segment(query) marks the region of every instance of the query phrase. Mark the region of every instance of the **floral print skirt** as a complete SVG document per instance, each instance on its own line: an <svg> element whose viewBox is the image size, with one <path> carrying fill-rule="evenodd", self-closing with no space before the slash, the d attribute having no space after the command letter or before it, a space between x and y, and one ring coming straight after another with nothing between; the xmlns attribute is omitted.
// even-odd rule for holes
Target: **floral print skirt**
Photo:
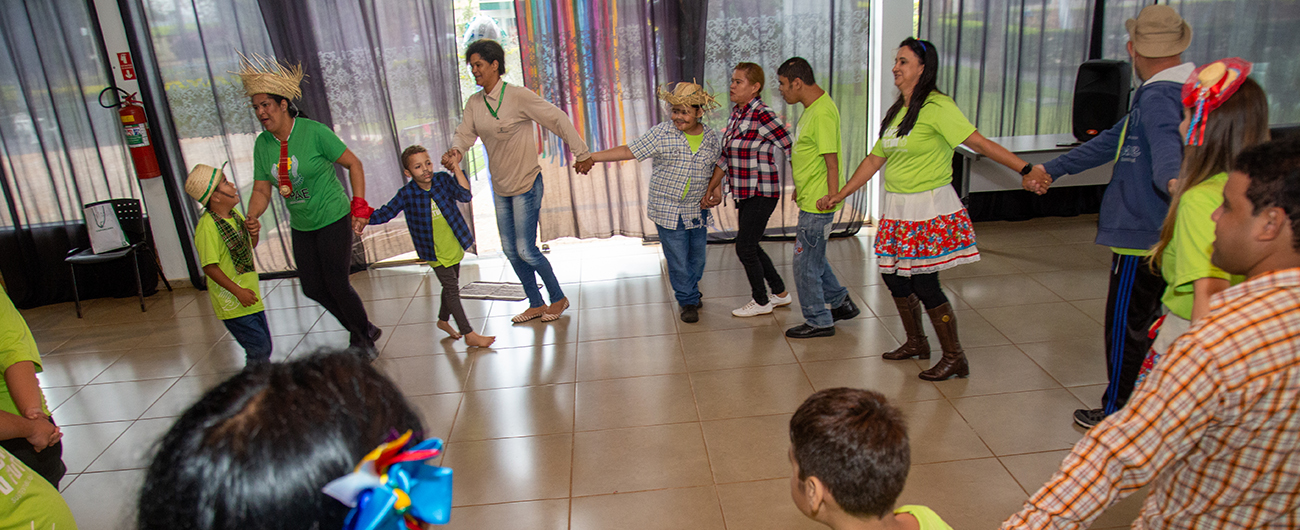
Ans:
<svg viewBox="0 0 1300 530"><path fill-rule="evenodd" d="M980 259L969 215L951 186L945 185L932 190L908 194L886 192L882 217L876 232L875 252L878 257L878 268L882 273L906 276L942 271L962 264L975 262Z"/></svg>

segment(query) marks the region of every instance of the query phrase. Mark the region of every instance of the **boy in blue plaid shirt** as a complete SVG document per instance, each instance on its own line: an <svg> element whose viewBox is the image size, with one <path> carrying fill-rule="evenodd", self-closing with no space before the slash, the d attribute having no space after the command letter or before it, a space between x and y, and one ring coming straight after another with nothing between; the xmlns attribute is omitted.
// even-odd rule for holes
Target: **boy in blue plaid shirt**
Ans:
<svg viewBox="0 0 1300 530"><path fill-rule="evenodd" d="M591 161L604 162L653 159L647 205L647 216L656 226L667 263L669 279L681 309L681 321L689 323L697 322L701 298L698 283L702 276L706 261L708 211L702 208L714 167L721 153L721 141L718 133L700 121L703 112L719 105L699 84L681 82L671 93L659 88L658 97L671 104L671 120L656 125L640 137L624 145L592 154Z"/></svg>
<svg viewBox="0 0 1300 530"><path fill-rule="evenodd" d="M406 176L411 179L389 202L373 213L369 220L370 225L384 224L405 210L408 229L419 256L432 267L442 286L441 305L437 326L448 333L454 340L464 337L469 346L486 347L494 343L495 337L479 335L473 331L462 306L459 294L459 264L466 250L474 244L472 233L457 206L457 202L469 202L472 198L467 178L457 166L454 177L446 172L434 172L432 162L425 147L414 145L405 149L401 155L401 162ZM449 317L454 317L459 330L450 326Z"/></svg>

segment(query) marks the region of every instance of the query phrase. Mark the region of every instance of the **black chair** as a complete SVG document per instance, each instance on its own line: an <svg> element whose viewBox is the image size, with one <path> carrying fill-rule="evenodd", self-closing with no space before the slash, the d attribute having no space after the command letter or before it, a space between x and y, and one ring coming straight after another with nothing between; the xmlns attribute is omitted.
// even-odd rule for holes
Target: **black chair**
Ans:
<svg viewBox="0 0 1300 530"><path fill-rule="evenodd" d="M97 204L108 203L112 205L120 226L129 243L128 247L103 253L97 254L91 248L70 250L65 260L71 267L75 302L78 318L82 318L82 312L76 278L76 266L98 264L129 257L134 265L137 294L142 312L146 311L143 294L143 284L140 274L139 249L147 244L146 220L142 212L141 203L138 199L113 199L84 205L88 207ZM171 285L163 278L164 285L171 291Z"/></svg>

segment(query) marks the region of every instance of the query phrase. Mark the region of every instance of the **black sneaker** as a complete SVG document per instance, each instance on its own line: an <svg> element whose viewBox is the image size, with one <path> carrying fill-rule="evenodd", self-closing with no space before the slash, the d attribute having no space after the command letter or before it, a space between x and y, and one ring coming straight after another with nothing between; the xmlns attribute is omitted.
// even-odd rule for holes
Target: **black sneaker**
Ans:
<svg viewBox="0 0 1300 530"><path fill-rule="evenodd" d="M1076 424L1086 429L1090 429L1107 417L1103 409L1079 409L1074 412L1073 417Z"/></svg>
<svg viewBox="0 0 1300 530"><path fill-rule="evenodd" d="M699 312L698 314L699 305L684 305L681 310L680 317L683 322L690 323L696 323L699 319Z"/></svg>
<svg viewBox="0 0 1300 530"><path fill-rule="evenodd" d="M860 314L860 310L849 297L846 297L843 303L839 306L831 310L833 321L845 320L854 318Z"/></svg>
<svg viewBox="0 0 1300 530"><path fill-rule="evenodd" d="M836 333L834 326L822 328L814 327L806 323L789 329L785 333L786 336L792 338L807 338L832 336Z"/></svg>

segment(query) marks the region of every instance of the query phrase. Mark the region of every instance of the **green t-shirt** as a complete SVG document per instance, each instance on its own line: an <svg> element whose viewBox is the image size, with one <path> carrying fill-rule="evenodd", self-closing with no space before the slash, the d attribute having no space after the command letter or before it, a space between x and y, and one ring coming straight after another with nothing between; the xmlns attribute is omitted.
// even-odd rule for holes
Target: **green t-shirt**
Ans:
<svg viewBox="0 0 1300 530"><path fill-rule="evenodd" d="M288 140L288 153L290 160L289 175L294 191L284 200L290 214L291 229L302 231L314 231L329 225L350 214L350 201L342 184L335 174L334 163L348 148L326 125L304 118L296 118ZM280 143L270 131L264 131L256 138L254 150L254 179L260 181L270 181L273 186L273 194L278 195L278 167L280 155Z"/></svg>
<svg viewBox="0 0 1300 530"><path fill-rule="evenodd" d="M13 529L58 530L76 530L77 526L69 507L56 489L42 477L4 449L0 449L0 528Z"/></svg>
<svg viewBox="0 0 1300 530"><path fill-rule="evenodd" d="M250 306L244 307L233 293L217 284L211 277L207 277L207 286L210 300L217 316L221 321L257 313L264 310L258 282L258 273L254 271L239 275L235 274L234 264L228 248L215 223L221 221L229 224L238 231L237 221L233 219L221 219L210 213L206 213L200 217L195 230L195 244L199 257L201 267L216 263L224 274L241 287L252 290L258 294L258 301Z"/></svg>
<svg viewBox="0 0 1300 530"><path fill-rule="evenodd" d="M897 129L908 109L904 107L899 111L884 134L872 148L871 154L888 159L883 169L885 190L894 193L917 193L932 190L952 183L953 150L977 130L966 118L951 98L936 91L930 94L919 112L917 122L908 135L901 138L897 137Z"/></svg>
<svg viewBox="0 0 1300 530"><path fill-rule="evenodd" d="M463 259L464 251L461 245L435 201L431 201L432 229L437 265L448 267L455 265Z"/></svg>
<svg viewBox="0 0 1300 530"><path fill-rule="evenodd" d="M695 153L699 151L704 135L702 131L701 133L696 135L684 134L687 140L689 146L692 152Z"/></svg>
<svg viewBox="0 0 1300 530"><path fill-rule="evenodd" d="M918 520L920 530L952 530L952 528L945 522L931 509L925 506L917 505L905 505L895 509L894 514L908 513Z"/></svg>
<svg viewBox="0 0 1300 530"><path fill-rule="evenodd" d="M1233 285L1243 282L1244 276L1232 275L1212 265L1210 259L1213 248L1215 224L1211 217L1213 212L1223 203L1223 190L1228 178L1228 173L1220 173L1185 191L1179 201L1173 236L1163 251L1161 273L1167 284L1162 301L1173 313L1184 319L1190 320L1194 301L1193 283L1200 278L1219 278L1227 280Z"/></svg>
<svg viewBox="0 0 1300 530"><path fill-rule="evenodd" d="M43 370L39 353L33 336L25 321L4 290L0 287L0 375L11 366L24 361L32 361L35 366L35 372L39 373ZM20 416L17 406L10 394L4 379L0 377L0 411ZM45 414L49 415L48 405L42 393L42 404Z"/></svg>
<svg viewBox="0 0 1300 530"><path fill-rule="evenodd" d="M843 202L830 210L819 210L816 205L817 201L828 194L828 169L823 155L841 153L841 124L839 110L828 94L824 94L805 109L797 124L797 139L793 145L791 157L792 173L800 209L812 213L827 213L836 211L843 207ZM839 186L844 186L843 167L844 161L839 159Z"/></svg>

